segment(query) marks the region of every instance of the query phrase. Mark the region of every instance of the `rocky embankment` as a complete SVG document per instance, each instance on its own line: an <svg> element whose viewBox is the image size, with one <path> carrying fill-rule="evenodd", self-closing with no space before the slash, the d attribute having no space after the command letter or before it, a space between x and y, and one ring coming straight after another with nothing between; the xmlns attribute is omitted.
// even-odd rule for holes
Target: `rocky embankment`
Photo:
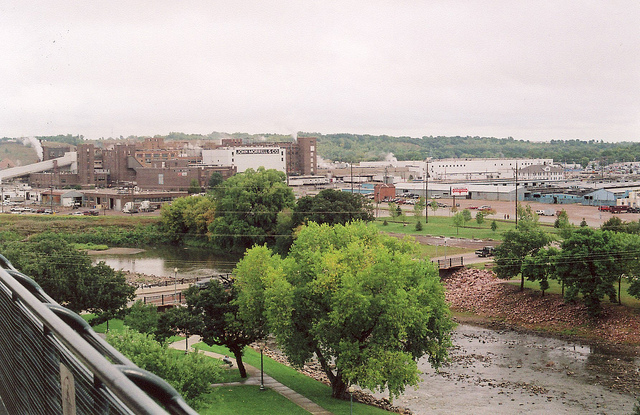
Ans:
<svg viewBox="0 0 640 415"><path fill-rule="evenodd" d="M640 347L640 315L637 310L604 302L601 315L596 319L590 319L583 304L579 302L566 302L558 295L547 294L542 296L540 291L527 290L520 292L519 287L497 279L492 271L471 269L463 269L443 279L447 291L446 296L453 310L472 313L484 317L503 322L510 326L561 335L565 334L616 345L624 345L632 347Z"/></svg>
<svg viewBox="0 0 640 415"><path fill-rule="evenodd" d="M547 294L543 297L539 291L527 290L519 292L519 286L508 284L498 279L492 271L469 269L463 269L442 280L447 290L446 296L453 310L473 314L456 316L462 321L498 328L508 328L565 338L575 341L582 341L595 346L611 350L613 355L640 356L640 314L638 310L604 302L601 315L596 319L589 319L585 306L578 302L565 302L560 295ZM636 371L628 370L619 359L609 359L606 363L607 371L619 374L606 383L608 387L619 391L636 394L640 392L640 377Z"/></svg>

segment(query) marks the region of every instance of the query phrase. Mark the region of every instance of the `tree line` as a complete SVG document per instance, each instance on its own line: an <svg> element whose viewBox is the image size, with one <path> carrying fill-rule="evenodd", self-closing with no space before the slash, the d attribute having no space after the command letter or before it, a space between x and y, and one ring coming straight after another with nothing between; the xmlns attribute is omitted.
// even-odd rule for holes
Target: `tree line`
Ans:
<svg viewBox="0 0 640 415"><path fill-rule="evenodd" d="M205 196L192 196L178 199L161 209L161 231L176 244L185 243L194 243L210 247L220 252L239 254L256 244L266 244L282 254L286 254L294 239L296 228L311 221L318 223L343 224L353 220L373 221L373 208L367 199L360 195L328 189L322 190L315 196L306 196L296 200L292 190L286 183L285 173L271 169L267 170L261 167L256 170L250 169L235 175L223 182L215 178L210 184L210 190Z"/></svg>
<svg viewBox="0 0 640 415"><path fill-rule="evenodd" d="M508 279L520 276L520 289L523 290L525 280L538 282L543 295L548 288L550 280L556 280L562 285L562 294L567 301L582 299L590 316L596 317L600 314L602 301L606 296L612 303L619 299L621 282L624 278L629 281L628 294L640 299L640 280L637 276L640 272L640 234L622 231L626 229L638 229L637 225L625 225L614 220L604 224L601 229L591 229L586 226L574 227L559 218L555 225L560 228L560 241L557 240L538 226L536 214L528 207L518 207L519 220L517 229L505 232L503 243L495 249L495 272L499 278Z"/></svg>

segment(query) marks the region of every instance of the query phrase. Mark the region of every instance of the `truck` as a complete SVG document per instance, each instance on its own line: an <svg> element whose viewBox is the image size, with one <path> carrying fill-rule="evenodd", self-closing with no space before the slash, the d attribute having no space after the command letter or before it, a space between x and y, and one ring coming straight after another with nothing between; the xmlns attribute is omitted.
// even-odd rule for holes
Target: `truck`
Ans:
<svg viewBox="0 0 640 415"><path fill-rule="evenodd" d="M144 212L151 212L155 209L149 200L145 200L141 202L139 207L139 211Z"/></svg>
<svg viewBox="0 0 640 415"><path fill-rule="evenodd" d="M138 209L135 204L134 202L126 202L122 210L123 213L130 213L128 214L138 213Z"/></svg>
<svg viewBox="0 0 640 415"><path fill-rule="evenodd" d="M487 246L475 251L475 253L478 257L486 257L493 256L494 252L494 247L492 246Z"/></svg>

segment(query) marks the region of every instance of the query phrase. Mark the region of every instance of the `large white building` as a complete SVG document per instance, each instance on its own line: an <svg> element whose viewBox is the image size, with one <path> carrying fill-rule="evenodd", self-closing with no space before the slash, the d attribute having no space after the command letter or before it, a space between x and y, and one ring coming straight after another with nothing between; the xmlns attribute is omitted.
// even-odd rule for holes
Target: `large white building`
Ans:
<svg viewBox="0 0 640 415"><path fill-rule="evenodd" d="M414 178L422 180L425 171L428 165L430 179L452 181L514 179L515 177L516 166L519 171L528 167L536 165L547 166L553 166L553 159L515 159L471 158L461 158L459 159L442 159L430 161L398 161L392 160L376 162L363 162L358 164L363 167L376 167L380 168L389 167L404 167L415 173Z"/></svg>
<svg viewBox="0 0 640 415"><path fill-rule="evenodd" d="M274 169L279 171L286 172L286 150L279 147L235 147L231 148L223 148L212 150L202 150L202 161L204 165L211 166L231 166L237 168L237 172L243 172L250 168L255 170L260 167L267 169Z"/></svg>

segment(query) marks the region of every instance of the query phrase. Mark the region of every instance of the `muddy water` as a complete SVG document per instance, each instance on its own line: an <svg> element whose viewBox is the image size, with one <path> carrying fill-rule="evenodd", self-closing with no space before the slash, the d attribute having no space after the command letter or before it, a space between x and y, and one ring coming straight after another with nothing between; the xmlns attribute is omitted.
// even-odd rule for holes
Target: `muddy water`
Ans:
<svg viewBox="0 0 640 415"><path fill-rule="evenodd" d="M407 407L417 414L626 414L630 414L636 401L633 394L640 392L633 381L625 383L624 379L635 379L640 377L640 359L632 356L619 355L614 351L604 350L554 339L508 331L497 331L461 324L457 328L453 336L455 346L451 353L451 362L442 368L438 373L431 368L426 359L420 361L423 381L417 390L409 388L404 395L394 401L397 405Z"/></svg>
<svg viewBox="0 0 640 415"><path fill-rule="evenodd" d="M188 249L169 246L164 248L149 249L133 254L99 254L91 256L94 262L103 261L108 265L117 270L121 270L171 278L174 274L174 268L178 269L179 278L196 277L205 277L215 274L231 272L237 262L238 258L212 255L209 251L201 249Z"/></svg>

